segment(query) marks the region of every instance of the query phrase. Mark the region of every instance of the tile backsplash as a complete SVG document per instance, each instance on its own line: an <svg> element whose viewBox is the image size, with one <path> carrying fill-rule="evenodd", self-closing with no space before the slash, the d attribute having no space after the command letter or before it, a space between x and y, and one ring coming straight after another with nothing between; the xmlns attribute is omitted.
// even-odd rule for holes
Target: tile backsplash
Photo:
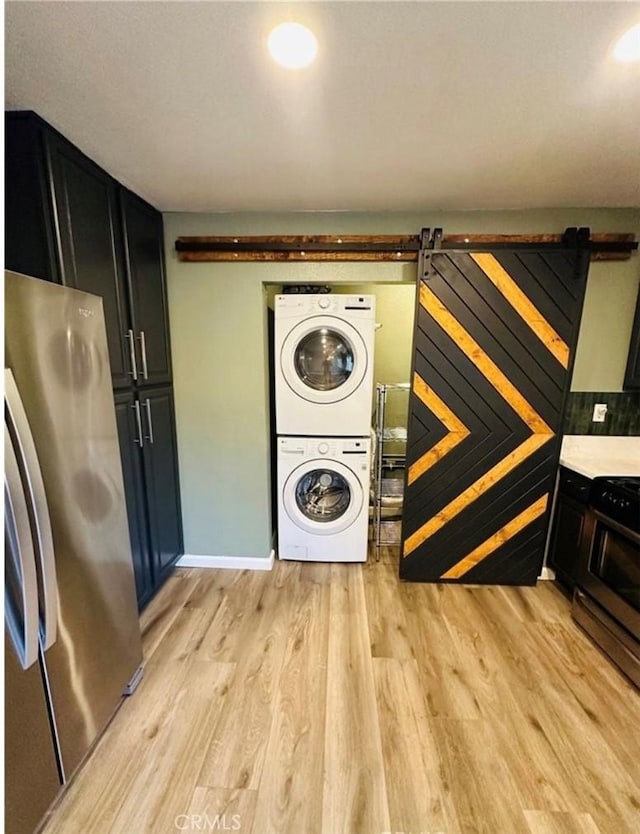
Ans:
<svg viewBox="0 0 640 834"><path fill-rule="evenodd" d="M568 399L563 429L563 433L569 435L607 435L636 436L640 435L640 392L570 392ZM608 406L604 423L592 422L593 406L597 403L604 403Z"/></svg>

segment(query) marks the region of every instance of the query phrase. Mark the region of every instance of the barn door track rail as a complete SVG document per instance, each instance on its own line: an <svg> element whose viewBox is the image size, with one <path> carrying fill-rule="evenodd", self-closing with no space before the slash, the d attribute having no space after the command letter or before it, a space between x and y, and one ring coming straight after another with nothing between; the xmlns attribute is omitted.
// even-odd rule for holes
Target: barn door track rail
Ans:
<svg viewBox="0 0 640 834"><path fill-rule="evenodd" d="M443 234L441 229L430 232L425 228L419 235L283 235L261 236L216 236L178 237L174 245L180 262L218 262L277 261L310 262L354 261L417 262L421 251L434 246L437 231L437 246L442 249L473 250L530 247L535 250L548 245L564 244L568 248L583 248L589 255L591 260L627 260L638 247L634 233L593 233L573 227L560 234L531 234L505 235L483 234Z"/></svg>

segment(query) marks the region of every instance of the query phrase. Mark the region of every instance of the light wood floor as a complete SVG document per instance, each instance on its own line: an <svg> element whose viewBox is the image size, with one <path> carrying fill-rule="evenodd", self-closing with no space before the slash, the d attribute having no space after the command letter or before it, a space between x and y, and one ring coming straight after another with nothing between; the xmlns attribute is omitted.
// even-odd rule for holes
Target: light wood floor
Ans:
<svg viewBox="0 0 640 834"><path fill-rule="evenodd" d="M46 834L133 834L236 830L244 834L421 834L484 832L495 834L637 834L640 830L640 698L571 621L568 600L548 582L528 589L399 583L391 550L380 561L361 565L324 565L277 562L272 572L178 570L144 614L145 676L136 694L125 703L46 826Z"/></svg>

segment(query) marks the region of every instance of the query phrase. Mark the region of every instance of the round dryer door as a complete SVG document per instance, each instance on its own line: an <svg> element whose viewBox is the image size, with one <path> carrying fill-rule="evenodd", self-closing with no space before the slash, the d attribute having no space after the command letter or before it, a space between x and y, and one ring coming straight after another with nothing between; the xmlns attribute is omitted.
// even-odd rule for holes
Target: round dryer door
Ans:
<svg viewBox="0 0 640 834"><path fill-rule="evenodd" d="M301 529L315 534L328 535L339 533L346 529L357 519L363 508L363 490L360 482L354 472L339 462L323 459L304 462L291 473L284 486L283 501L286 512L294 523Z"/></svg>
<svg viewBox="0 0 640 834"><path fill-rule="evenodd" d="M342 319L330 316L316 316L299 323L288 335L283 344L280 359L283 376L293 391L304 399L314 403L335 403L349 397L360 385L364 379L368 363L367 351L363 339L354 327Z"/></svg>

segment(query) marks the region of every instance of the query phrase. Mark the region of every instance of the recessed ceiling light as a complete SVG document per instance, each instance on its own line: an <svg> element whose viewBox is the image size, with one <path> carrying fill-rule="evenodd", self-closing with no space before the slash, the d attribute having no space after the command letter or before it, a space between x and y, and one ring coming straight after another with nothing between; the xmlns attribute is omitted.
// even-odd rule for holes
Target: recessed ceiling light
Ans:
<svg viewBox="0 0 640 834"><path fill-rule="evenodd" d="M318 46L316 37L308 28L298 23L288 22L276 26L271 32L268 39L268 48L272 57L276 62L289 69L302 69L311 64L317 55Z"/></svg>
<svg viewBox="0 0 640 834"><path fill-rule="evenodd" d="M640 61L640 22L628 30L617 42L613 52L614 56L618 61L625 62L629 62Z"/></svg>

